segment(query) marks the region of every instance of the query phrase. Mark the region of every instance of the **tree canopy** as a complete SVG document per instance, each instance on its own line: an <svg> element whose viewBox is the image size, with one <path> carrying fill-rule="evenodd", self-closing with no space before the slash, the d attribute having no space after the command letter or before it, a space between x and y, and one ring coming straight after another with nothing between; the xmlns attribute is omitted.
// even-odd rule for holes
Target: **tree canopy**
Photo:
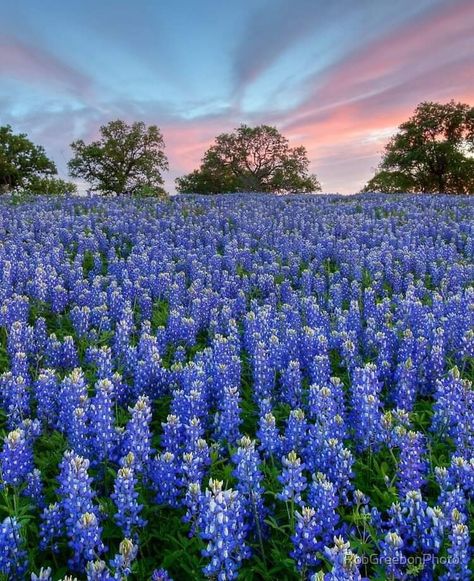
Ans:
<svg viewBox="0 0 474 581"><path fill-rule="evenodd" d="M416 109L413 116L399 127L399 131L390 140L386 146L383 158L375 175L362 190L369 191L393 193L398 192L415 192L465 194L474 193L474 108L467 104L451 102L444 104L428 102L421 103Z"/></svg>
<svg viewBox="0 0 474 581"><path fill-rule="evenodd" d="M33 194L61 195L68 194L73 194L77 192L77 187L74 183L55 177L34 177L25 189L26 192Z"/></svg>
<svg viewBox="0 0 474 581"><path fill-rule="evenodd" d="M100 127L100 139L87 144L82 140L78 140L70 144L74 155L68 164L71 176L84 179L90 183L92 189L105 194L137 194L145 188L148 193L153 190L157 194L164 194L162 171L168 169L168 163L164 150L164 140L158 127L154 125L147 126L142 122L135 122L130 125L121 120L116 120Z"/></svg>
<svg viewBox="0 0 474 581"><path fill-rule="evenodd" d="M55 175L57 171L55 164L47 156L43 147L36 145L29 140L26 134L14 134L10 125L0 127L0 193L14 191L21 189L28 189L37 184L42 180L49 178L49 183L53 182L51 176Z"/></svg>
<svg viewBox="0 0 474 581"><path fill-rule="evenodd" d="M200 168L176 180L177 190L181 193L194 193L209 194L241 191L256 192L306 192L319 191L321 187L315 175L309 174L309 161L307 157L306 149L302 146L291 148L287 139L274 127L263 125L252 127L242 125L231 133L223 133L216 137L215 142L205 153Z"/></svg>

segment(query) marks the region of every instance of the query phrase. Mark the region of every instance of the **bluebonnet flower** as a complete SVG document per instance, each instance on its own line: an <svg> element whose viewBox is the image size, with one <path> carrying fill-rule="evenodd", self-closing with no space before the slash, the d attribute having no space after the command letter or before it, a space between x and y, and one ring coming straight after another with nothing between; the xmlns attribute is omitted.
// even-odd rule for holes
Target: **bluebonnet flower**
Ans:
<svg viewBox="0 0 474 581"><path fill-rule="evenodd" d="M412 411L416 399L418 386L417 369L414 364L412 358L408 357L405 361L400 362L395 373L396 384L394 389L393 398L396 405L408 411Z"/></svg>
<svg viewBox="0 0 474 581"><path fill-rule="evenodd" d="M178 416L173 414L167 415L167 421L162 423L163 430L160 441L162 448L176 455L178 454L183 440L183 427Z"/></svg>
<svg viewBox="0 0 474 581"><path fill-rule="evenodd" d="M425 453L425 440L421 433L410 430L408 432L404 427L400 427L395 430L399 439L400 453L400 457L398 471L398 487L402 496L411 490L420 489L425 482L428 468L427 464L423 457Z"/></svg>
<svg viewBox="0 0 474 581"><path fill-rule="evenodd" d="M130 337L134 329L133 320L133 312L131 308L128 308L123 311L121 318L117 321L113 341L113 345L114 353L122 357L125 355L130 342Z"/></svg>
<svg viewBox="0 0 474 581"><path fill-rule="evenodd" d="M118 470L114 485L114 490L111 497L117 508L117 512L114 518L116 522L121 529L125 538L133 538L133 532L136 527L143 527L147 522L139 516L143 507L138 502L138 493L136 490L137 483L133 468L133 460L130 465L122 467Z"/></svg>
<svg viewBox="0 0 474 581"><path fill-rule="evenodd" d="M361 581L362 578L358 568L358 557L351 551L349 542L345 542L342 537L334 537L334 546L330 548L325 546L325 554L332 564L332 569L330 573L325 576L325 581Z"/></svg>
<svg viewBox="0 0 474 581"><path fill-rule="evenodd" d="M36 402L37 415L40 420L51 427L55 427L59 410L58 402L59 388L58 380L54 369L45 369L40 371L37 379L34 384L34 390Z"/></svg>
<svg viewBox="0 0 474 581"><path fill-rule="evenodd" d="M310 363L309 370L309 377L311 382L318 385L325 385L329 383L330 379L331 369L331 365L329 357L327 354L319 354L315 355Z"/></svg>
<svg viewBox="0 0 474 581"><path fill-rule="evenodd" d="M190 451L194 450L198 442L203 436L205 431L200 419L194 416L184 427L183 445L184 449Z"/></svg>
<svg viewBox="0 0 474 581"><path fill-rule="evenodd" d="M19 354L21 354L22 360L31 346L31 336L29 332L29 327L23 322L19 320L15 320L9 327L9 332L7 338L7 351L13 363L13 359ZM27 372L27 368L23 369Z"/></svg>
<svg viewBox="0 0 474 581"><path fill-rule="evenodd" d="M238 439L240 435L239 427L241 423L240 414L240 391L238 386L225 386L218 403L218 411L215 418L216 430L216 440L225 440L230 444L234 444Z"/></svg>
<svg viewBox="0 0 474 581"><path fill-rule="evenodd" d="M311 507L303 506L300 511L295 511L296 522L294 534L292 537L293 549L290 554L293 559L295 559L298 570L302 572L302 577L305 577L309 567L315 566L318 562L317 554L322 544L317 540L321 533L321 527L317 519L315 509Z"/></svg>
<svg viewBox="0 0 474 581"><path fill-rule="evenodd" d="M299 360L292 360L282 373L281 380L282 391L281 396L283 402L288 403L290 407L295 408L301 405L302 391L302 374L300 368Z"/></svg>
<svg viewBox="0 0 474 581"><path fill-rule="evenodd" d="M472 550L470 543L470 535L468 525L463 522L458 518L454 518L449 535L450 546L448 548L447 573L439 577L443 581L458 581L470 579L472 575L470 565Z"/></svg>
<svg viewBox="0 0 474 581"><path fill-rule="evenodd" d="M46 347L48 338L46 321L44 317L38 317L34 323L34 328L33 330L37 356L43 353Z"/></svg>
<svg viewBox="0 0 474 581"><path fill-rule="evenodd" d="M343 420L344 412L344 397L343 386L341 382L338 378L331 378L329 384L321 386L314 384L310 385L308 399L308 414L310 418L314 420L319 433L326 437L338 437L337 434L342 433L339 425L338 416Z"/></svg>
<svg viewBox="0 0 474 581"><path fill-rule="evenodd" d="M1 481L2 485L18 486L24 482L27 476L33 469L33 457L32 442L27 438L24 430L18 428L8 433L4 440L3 448L0 454L0 467Z"/></svg>
<svg viewBox="0 0 474 581"><path fill-rule="evenodd" d="M131 391L130 386L125 381L122 374L116 371L112 376L111 380L114 386L113 394L114 396L114 402L116 406L126 407L130 401Z"/></svg>
<svg viewBox="0 0 474 581"><path fill-rule="evenodd" d="M450 515L454 509L467 514L467 498L465 493L459 484L456 477L454 477L452 472L445 467L435 467L435 477L440 489L440 494L438 499L438 503L445 515Z"/></svg>
<svg viewBox="0 0 474 581"><path fill-rule="evenodd" d="M3 306L3 324L6 326L12 326L17 321L22 322L26 322L28 318L29 304L29 298L16 292L11 292ZM5 264L5 269L7 273L10 271L11 262L7 261Z"/></svg>
<svg viewBox="0 0 474 581"><path fill-rule="evenodd" d="M277 478L283 486L282 491L276 497L283 501L289 501L298 504L302 504L302 497L301 495L307 486L306 478L303 473L305 466L297 455L295 451L291 451L287 456L282 458L283 469L282 474Z"/></svg>
<svg viewBox="0 0 474 581"><path fill-rule="evenodd" d="M62 357L63 353L62 344L58 339L55 333L51 333L48 337L46 342L45 349L45 361L47 366L51 368L57 369L62 367Z"/></svg>
<svg viewBox="0 0 474 581"><path fill-rule="evenodd" d="M102 523L99 507L107 501L110 468L133 470L133 487L117 482L117 496L135 506L138 483L146 494L156 466L165 486L174 486L176 494L152 484L157 491L173 496L193 535L200 516L211 511L204 492L211 461L226 474L232 466L241 524L230 529L232 540L241 529L255 541L251 495L264 499L262 472L271 479L281 467L280 457L293 450L301 460L301 480L309 482L299 495L308 515L306 530L322 529L294 554L302 567L336 534L364 541L348 517L347 506L369 521L382 554L412 556L462 552L464 533L453 528L469 524L470 501L474 493L474 392L467 378L474 349L473 317L471 204L455 200L432 196L384 200L375 194L357 200L257 197L242 194L228 198L176 200L170 203L94 198L40 199L13 207L1 203L0 286L0 318L9 369L0 376L0 399L4 431L0 445L6 460L5 433L23 431L25 444L32 450L37 426L28 417L39 419L43 436L34 458L41 470L19 468L14 457L9 477L22 497L18 519L37 516L43 479L48 484L54 472L46 455L64 443L89 462L101 503L96 503L87 465L85 477L61 462L58 501L27 528L28 538L39 527L40 558L49 561L53 550L68 551L68 541L82 547L76 574L95 580L127 575L129 566L119 551L112 561L95 552L86 565L85 540L100 549L100 525L104 525L104 541L114 532ZM386 514L355 490L352 470L356 461L357 482L371 462L366 459L383 444L400 459L393 479L401 498ZM335 564L327 579L356 577L352 556ZM222 576L228 577L217 537L212 536L212 560ZM151 419L151 401L157 401L157 424L169 402L170 417L159 434ZM366 575L401 576L407 573L369 566ZM425 435L425 406L433 401L432 429ZM243 427L256 431L257 445L240 439ZM444 573L430 564L419 574L428 580ZM77 528L81 517L92 513L91 527ZM212 516L207 534L217 535L218 517ZM445 451L450 455L449 466L438 468ZM304 576L313 574L318 566L308 563ZM101 382L114 384L111 392L100 390ZM452 564L452 578L466 576ZM152 436L159 449L158 461L151 447ZM434 469L440 495L429 477ZM74 337L63 337L70 321ZM127 406L131 406L128 424L123 428ZM255 416L245 400L253 398ZM345 375L344 384L330 375ZM451 360L459 366L446 373ZM130 451L136 462L124 460ZM145 403L133 407L141 395Z"/></svg>
<svg viewBox="0 0 474 581"><path fill-rule="evenodd" d="M179 418L184 425L189 422L192 417L197 417L203 422L207 421L208 410L209 406L208 399L208 390L203 381L200 379L192 381L190 387L186 386L185 389L174 391L173 396L172 409ZM197 368L195 374L201 373L201 369ZM191 366L188 369L192 375L193 368ZM187 382L187 378L183 376L183 381ZM222 394L219 391L219 396Z"/></svg>
<svg viewBox="0 0 474 581"><path fill-rule="evenodd" d="M82 517L86 514L95 514L96 509L93 504L94 492L91 487L92 478L88 475L89 461L67 450L60 465L59 485L58 492L61 498L60 504L68 536L70 540L70 545L74 550L74 557L72 563L72 568L77 568L82 561L83 556L92 550L92 546L100 546L98 539L100 531L97 521L91 518L81 521ZM91 560L92 556L86 559Z"/></svg>
<svg viewBox="0 0 474 581"><path fill-rule="evenodd" d="M68 294L66 289L62 285L58 284L51 289L51 307L53 312L57 314L63 312L68 302Z"/></svg>
<svg viewBox="0 0 474 581"><path fill-rule="evenodd" d="M173 580L165 569L161 568L162 569L154 570L152 574L151 581L173 581Z"/></svg>
<svg viewBox="0 0 474 581"><path fill-rule="evenodd" d="M114 578L125 579L131 574L133 561L135 560L138 552L138 545L133 543L130 539L124 537L119 546L119 553L114 556L110 563L111 567L115 570L115 574Z"/></svg>
<svg viewBox="0 0 474 581"><path fill-rule="evenodd" d="M87 386L85 382L84 374L80 368L76 368L67 376L63 380L60 385L58 398L59 408L59 414L57 426L63 432L67 433L70 420L71 411L81 406L81 404L87 397Z"/></svg>
<svg viewBox="0 0 474 581"><path fill-rule="evenodd" d="M276 424L275 416L270 411L262 416L260 416L259 422L259 427L257 433L257 435L261 443L260 448L266 457L281 454L281 437Z"/></svg>
<svg viewBox="0 0 474 581"><path fill-rule="evenodd" d="M204 574L210 577L214 576L218 579L236 579L243 559L250 557L250 551L245 542L246 536L246 528L244 522L244 513L239 493L231 489L224 490L222 481L211 480L201 500L201 510L199 522L200 535L206 545L202 555L210 559L209 563L203 569Z"/></svg>
<svg viewBox="0 0 474 581"><path fill-rule="evenodd" d="M102 379L96 383L96 395L91 399L88 411L88 415L90 419L90 426L89 430L94 459L99 462L110 457L112 451L116 445L116 438L117 434L115 429L114 408L113 396L114 392L114 385L109 379Z"/></svg>
<svg viewBox="0 0 474 581"><path fill-rule="evenodd" d="M428 377L430 392L435 383L443 374L445 365L446 351L445 333L443 327L439 327L434 330L434 335L429 356L429 377Z"/></svg>
<svg viewBox="0 0 474 581"><path fill-rule="evenodd" d="M451 482L463 489L468 497L474 495L474 457L472 457L468 460L461 456L456 456L451 459L451 464L448 469L449 477Z"/></svg>
<svg viewBox="0 0 474 581"><path fill-rule="evenodd" d="M16 351L11 358L11 366L10 364L11 371L14 377L23 377L27 383L30 383L29 363L27 353L20 351Z"/></svg>
<svg viewBox="0 0 474 581"><path fill-rule="evenodd" d="M52 581L52 571L50 567L46 568L41 567L39 572L38 574L32 573L31 576L31 581Z"/></svg>
<svg viewBox="0 0 474 581"><path fill-rule="evenodd" d="M257 401L270 397L274 388L275 380L275 371L270 359L269 353L265 345L262 341L259 341L252 352L253 376L254 400Z"/></svg>
<svg viewBox="0 0 474 581"><path fill-rule="evenodd" d="M324 542L329 542L332 537L339 520L339 516L336 511L338 503L337 491L333 483L322 473L318 471L313 477L308 493L308 503L315 511L315 515L320 528L320 533L321 537Z"/></svg>
<svg viewBox="0 0 474 581"><path fill-rule="evenodd" d="M79 359L76 347L74 341L73 337L69 336L65 336L61 348L61 362L60 367L67 369L73 369L79 365Z"/></svg>
<svg viewBox="0 0 474 581"><path fill-rule="evenodd" d="M358 366L360 362L357 350L356 344L350 336L345 336L347 337L343 337L341 345L341 355L344 363L350 375L352 375L353 370Z"/></svg>
<svg viewBox="0 0 474 581"><path fill-rule="evenodd" d="M13 430L21 421L25 417L30 416L30 408L29 385L23 376L15 376L10 372L5 372L0 378L0 396L3 401L3 406L6 410L8 419L7 424L9 429Z"/></svg>
<svg viewBox="0 0 474 581"><path fill-rule="evenodd" d="M376 364L379 371L380 378L386 385L390 385L392 381L393 371L394 347L395 340L394 339L393 330L385 328L383 331L378 331L375 335L375 341L377 346L378 354L377 352Z"/></svg>
<svg viewBox="0 0 474 581"><path fill-rule="evenodd" d="M441 548L444 538L446 521L444 511L438 506L433 507L429 507L425 510L428 518L426 534L423 540L423 544L424 550L429 552L434 555L438 554Z"/></svg>
<svg viewBox="0 0 474 581"><path fill-rule="evenodd" d="M474 411L474 391L470 382L461 378L459 370L456 366L451 370L446 378L437 381L436 385L435 402L433 407L434 413L432 428L441 436L449 436L453 438L459 455L472 455L474 448L474 430L472 422L472 415Z"/></svg>
<svg viewBox="0 0 474 581"><path fill-rule="evenodd" d="M403 410L398 409L394 410L390 410L383 413L381 420L381 433L380 437L382 442L389 448L395 448L400 445L400 429L403 429L401 434L405 433L410 428L411 424L409 414Z"/></svg>
<svg viewBox="0 0 474 581"><path fill-rule="evenodd" d="M474 330L469 329L463 334L460 352L461 357L466 361L469 357L474 358Z"/></svg>
<svg viewBox="0 0 474 581"><path fill-rule="evenodd" d="M283 441L283 449L286 454L293 450L299 451L305 449L307 434L307 428L308 428L304 412L300 409L292 410L287 421Z"/></svg>
<svg viewBox="0 0 474 581"><path fill-rule="evenodd" d="M183 518L183 522L190 523L190 528L189 535L190 537L194 536L201 510L201 498L202 500L201 486L199 482L189 482L183 501L183 503L186 508L186 512Z"/></svg>
<svg viewBox="0 0 474 581"><path fill-rule="evenodd" d="M108 568L104 560L97 559L94 561L88 561L85 568L86 577L86 581L116 581L116 576L112 575Z"/></svg>
<svg viewBox="0 0 474 581"><path fill-rule="evenodd" d="M77 454L86 457L90 456L90 424L88 414L89 399L85 398L81 402L81 404L72 411L70 422L67 427L67 434L69 447Z"/></svg>
<svg viewBox="0 0 474 581"><path fill-rule="evenodd" d="M157 493L156 496L156 503L163 504L173 507L179 506L178 498L180 490L179 487L179 466L174 454L169 452L165 452L156 456L151 463L150 474L153 483L153 487Z"/></svg>
<svg viewBox="0 0 474 581"><path fill-rule="evenodd" d="M61 507L58 503L54 503L43 509L41 516L40 531L40 541L39 546L42 551L49 549L51 549L53 553L59 552L59 546L58 541L61 537L64 529L63 522L63 517Z"/></svg>
<svg viewBox="0 0 474 581"><path fill-rule="evenodd" d="M353 489L351 481L353 473L352 468L354 461L353 455L348 448L344 447L343 443L336 438L331 438L322 441L318 447L311 448L311 442L306 451L305 459L312 471L319 471L326 475L329 480L333 483L339 495L345 500L349 491Z"/></svg>
<svg viewBox="0 0 474 581"><path fill-rule="evenodd" d="M90 323L90 309L87 305L81 306L75 305L70 312L70 316L73 327L75 332L80 339L86 336L89 329Z"/></svg>
<svg viewBox="0 0 474 581"><path fill-rule="evenodd" d="M300 344L300 348L303 361L304 364L307 369L311 369L311 364L315 356L320 355L324 355L327 353L328 345L327 339L322 329L315 329L306 325L301 329Z"/></svg>
<svg viewBox="0 0 474 581"><path fill-rule="evenodd" d="M27 553L25 549L18 521L13 517L6 517L0 525L0 573L10 580L22 579L28 568Z"/></svg>
<svg viewBox="0 0 474 581"><path fill-rule="evenodd" d="M389 578L396 579L403 578L404 574L400 566L405 560L401 549L404 543L402 539L397 532L388 532L381 543L380 562L385 567L385 571Z"/></svg>
<svg viewBox="0 0 474 581"><path fill-rule="evenodd" d="M151 439L150 426L152 414L148 397L140 395L134 407L129 409L131 417L128 423L123 437L122 448L124 455L131 451L134 456L134 467L137 472L141 472L147 469L148 464L151 452Z"/></svg>
<svg viewBox="0 0 474 581"><path fill-rule="evenodd" d="M97 371L97 376L99 380L109 379L113 374L112 349L107 346L103 346L99 348L95 347L89 347L87 351L87 356L90 361L95 364Z"/></svg>
<svg viewBox="0 0 474 581"><path fill-rule="evenodd" d="M380 439L382 412L380 398L381 385L378 379L376 366L372 364L368 364L362 368L356 368L353 375L351 389L351 405L352 407L350 420L358 447L361 450L377 447Z"/></svg>
<svg viewBox="0 0 474 581"><path fill-rule="evenodd" d="M186 489L191 482L201 482L205 474L207 468L210 464L209 446L205 440L199 439L191 452L183 452L182 459L182 463L181 467L183 484Z"/></svg>
<svg viewBox="0 0 474 581"><path fill-rule="evenodd" d="M35 505L40 509L44 509L45 503L43 489L43 484L41 478L41 473L39 469L36 468L26 475L26 485L22 492L22 495L30 498Z"/></svg>
<svg viewBox="0 0 474 581"><path fill-rule="evenodd" d="M24 418L18 426L18 428L23 430L25 434L25 438L29 441L32 446L36 439L41 435L42 431L42 426L40 421L37 419Z"/></svg>
<svg viewBox="0 0 474 581"><path fill-rule="evenodd" d="M102 530L99 524L96 514L93 512L86 512L81 515L73 526L70 536L71 538L69 544L74 552L71 562L71 567L76 570L85 562L92 561L98 555L104 552L105 548L101 539Z"/></svg>
<svg viewBox="0 0 474 581"><path fill-rule="evenodd" d="M237 479L237 490L241 493L244 506L250 518L251 528L256 528L258 536L261 538L265 515L266 514L263 498L263 475L260 469L260 465L261 461L257 450L255 441L250 439L248 436L244 436L238 443L239 445L236 452L232 457L232 462L236 465L233 474Z"/></svg>

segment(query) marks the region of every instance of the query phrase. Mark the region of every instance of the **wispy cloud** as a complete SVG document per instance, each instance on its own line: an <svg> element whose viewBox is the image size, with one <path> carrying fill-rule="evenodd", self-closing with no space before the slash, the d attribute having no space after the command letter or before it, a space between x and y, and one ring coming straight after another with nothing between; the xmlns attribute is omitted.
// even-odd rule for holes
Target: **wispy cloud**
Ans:
<svg viewBox="0 0 474 581"><path fill-rule="evenodd" d="M57 56L39 46L34 46L12 37L0 36L0 76L21 81L27 84L39 85L47 89L62 89L73 95L81 97L90 97L93 93L93 83L90 78Z"/></svg>

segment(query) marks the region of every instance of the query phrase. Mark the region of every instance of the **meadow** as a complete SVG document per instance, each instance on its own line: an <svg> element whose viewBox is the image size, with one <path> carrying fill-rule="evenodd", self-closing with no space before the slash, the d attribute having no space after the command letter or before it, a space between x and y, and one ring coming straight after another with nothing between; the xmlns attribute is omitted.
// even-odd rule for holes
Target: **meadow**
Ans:
<svg viewBox="0 0 474 581"><path fill-rule="evenodd" d="M239 194L220 196L182 196L167 200L90 197L0 198L0 579L181 580L215 579L344 581L361 579L468 580L474 575L472 552L474 477L474 202L471 197L434 195L284 196Z"/></svg>

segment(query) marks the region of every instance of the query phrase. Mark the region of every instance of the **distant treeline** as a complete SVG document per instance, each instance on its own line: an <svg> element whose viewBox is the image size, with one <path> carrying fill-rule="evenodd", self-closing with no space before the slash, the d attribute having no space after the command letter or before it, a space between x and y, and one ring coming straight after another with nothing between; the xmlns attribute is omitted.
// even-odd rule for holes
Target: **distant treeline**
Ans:
<svg viewBox="0 0 474 581"><path fill-rule="evenodd" d="M470 194L474 192L474 108L467 104L452 102L445 104L426 102L419 104L410 119L399 126L398 131L389 141L374 176L363 188L362 192L411 193L425 192L430 193ZM290 147L288 139L274 127L263 125L252 127L243 124L232 132L219 134L203 156L200 167L175 180L178 193L212 194L234 192L308 193L322 190L317 176L309 172L310 161L304 146ZM78 139L71 144L72 157L68 163L70 176L88 181L91 190L100 194L155 196L166 195L162 173L168 169L164 140L159 127L141 122L128 123L115 119L100 128L100 138L90 144ZM29 193L58 195L76 192L76 184L58 178L56 165L46 154L44 148L31 142L25 134L14 134L9 125L0 128L0 193L24 191Z"/></svg>

